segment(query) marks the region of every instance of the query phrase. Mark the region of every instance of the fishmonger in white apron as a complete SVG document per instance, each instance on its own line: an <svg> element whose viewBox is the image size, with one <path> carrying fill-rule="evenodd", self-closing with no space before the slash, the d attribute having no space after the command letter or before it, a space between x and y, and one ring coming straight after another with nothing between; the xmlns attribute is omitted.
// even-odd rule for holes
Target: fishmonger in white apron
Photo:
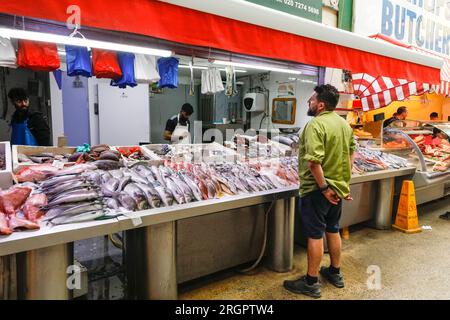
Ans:
<svg viewBox="0 0 450 320"><path fill-rule="evenodd" d="M189 130L189 124L186 120L186 125L181 125L180 122L180 116L178 113L177 120L177 125L172 133L171 143L174 144L190 144L191 142L191 138ZM179 138L182 136L184 138Z"/></svg>

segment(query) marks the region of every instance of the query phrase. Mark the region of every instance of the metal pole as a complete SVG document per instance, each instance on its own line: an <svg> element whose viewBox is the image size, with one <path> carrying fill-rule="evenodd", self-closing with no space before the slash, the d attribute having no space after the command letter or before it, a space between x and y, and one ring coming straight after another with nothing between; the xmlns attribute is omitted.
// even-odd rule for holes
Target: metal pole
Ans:
<svg viewBox="0 0 450 320"><path fill-rule="evenodd" d="M159 300L174 300L178 298L177 285L176 254L176 224L174 221L150 226L145 228L145 240L143 246L146 253L144 257L145 263L144 277L147 290L146 295L146 299Z"/></svg>
<svg viewBox="0 0 450 320"><path fill-rule="evenodd" d="M375 214L375 228L381 230L390 229L392 222L392 207L393 203L394 183L394 178L388 178L379 181L379 185L377 198L377 202Z"/></svg>
<svg viewBox="0 0 450 320"><path fill-rule="evenodd" d="M69 291L67 284L68 277L71 276L67 272L67 268L73 264L73 243L69 243L25 252L18 254L18 266L19 298L29 300L68 300L72 298L72 291Z"/></svg>
<svg viewBox="0 0 450 320"><path fill-rule="evenodd" d="M269 220L269 232L268 255L268 267L273 270L281 273L290 271L293 267L294 235L295 198L277 200L275 204Z"/></svg>

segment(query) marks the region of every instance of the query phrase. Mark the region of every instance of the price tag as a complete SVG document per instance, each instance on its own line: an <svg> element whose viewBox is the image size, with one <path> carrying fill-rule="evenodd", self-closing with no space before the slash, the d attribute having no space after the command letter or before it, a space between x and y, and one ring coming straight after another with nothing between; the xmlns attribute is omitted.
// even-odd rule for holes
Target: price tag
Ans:
<svg viewBox="0 0 450 320"><path fill-rule="evenodd" d="M141 217L137 216L138 217L133 217L131 213L123 213L123 215L131 219L131 221L134 227L136 227L142 224L143 223Z"/></svg>
<svg viewBox="0 0 450 320"><path fill-rule="evenodd" d="M52 166L53 166L59 169L63 169L64 167L64 163L58 160L54 160L52 164Z"/></svg>

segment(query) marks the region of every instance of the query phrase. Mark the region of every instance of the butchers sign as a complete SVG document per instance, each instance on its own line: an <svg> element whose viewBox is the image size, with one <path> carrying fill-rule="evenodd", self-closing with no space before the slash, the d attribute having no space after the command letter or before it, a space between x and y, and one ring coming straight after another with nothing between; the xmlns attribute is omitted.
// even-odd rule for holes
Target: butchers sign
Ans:
<svg viewBox="0 0 450 320"><path fill-rule="evenodd" d="M304 18L319 22L322 22L322 0L245 0L247 1L273 9L295 15Z"/></svg>
<svg viewBox="0 0 450 320"><path fill-rule="evenodd" d="M379 33L404 43L443 55L450 56L450 0L355 0L354 5L354 32L366 35L373 35Z"/></svg>

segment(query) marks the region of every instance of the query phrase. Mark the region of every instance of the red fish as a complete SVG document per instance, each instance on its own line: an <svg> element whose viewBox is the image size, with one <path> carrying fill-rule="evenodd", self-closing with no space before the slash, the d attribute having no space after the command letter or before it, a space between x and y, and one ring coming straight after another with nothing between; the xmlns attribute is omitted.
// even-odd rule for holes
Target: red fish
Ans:
<svg viewBox="0 0 450 320"><path fill-rule="evenodd" d="M15 175L19 183L20 182L30 182L41 181L45 179L51 175L59 169L49 164L42 164L44 165L39 165L27 167L20 169Z"/></svg>
<svg viewBox="0 0 450 320"><path fill-rule="evenodd" d="M41 207L47 205L48 203L47 196L44 194L35 194L28 198L28 199L24 205L23 208L23 212L26 218L32 222L36 222L39 218L45 214L41 209Z"/></svg>
<svg viewBox="0 0 450 320"><path fill-rule="evenodd" d="M202 180L202 179L196 177L195 180L195 181L199 188L201 192L203 200L208 200L208 189L205 184Z"/></svg>
<svg viewBox="0 0 450 320"><path fill-rule="evenodd" d="M26 187L13 187L6 191L0 192L0 203L1 207L6 214L10 216L15 214L17 210L21 208L30 194L33 189Z"/></svg>

